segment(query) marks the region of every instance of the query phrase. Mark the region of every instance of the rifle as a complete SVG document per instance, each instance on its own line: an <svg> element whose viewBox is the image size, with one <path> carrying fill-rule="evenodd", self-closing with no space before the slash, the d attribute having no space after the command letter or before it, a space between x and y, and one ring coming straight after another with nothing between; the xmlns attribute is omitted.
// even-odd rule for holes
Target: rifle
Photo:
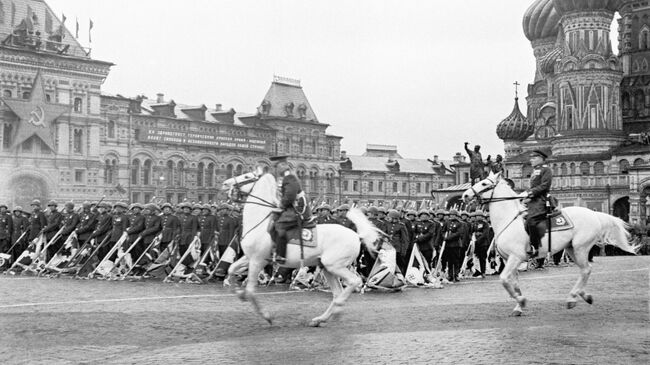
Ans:
<svg viewBox="0 0 650 365"><path fill-rule="evenodd" d="M445 234L443 238L443 242L440 251L438 255L438 259L436 263L435 268L434 277L441 277L441 264L442 256L443 256L446 245L446 239L448 235L448 232L445 232Z"/></svg>
<svg viewBox="0 0 650 365"><path fill-rule="evenodd" d="M467 249L465 252L463 262L461 266L460 270L461 276L467 268L466 269L469 259L469 255L473 253L476 237L475 239L475 234L472 234L472 237L469 244Z"/></svg>

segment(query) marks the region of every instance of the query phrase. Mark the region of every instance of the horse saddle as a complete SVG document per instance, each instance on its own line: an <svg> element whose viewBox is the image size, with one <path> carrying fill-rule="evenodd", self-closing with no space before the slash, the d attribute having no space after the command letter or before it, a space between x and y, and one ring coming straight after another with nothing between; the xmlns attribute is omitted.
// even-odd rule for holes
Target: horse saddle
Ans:
<svg viewBox="0 0 650 365"><path fill-rule="evenodd" d="M551 232L568 230L573 228L574 226L570 219L562 210L555 210L550 214L550 218L551 226L550 228Z"/></svg>
<svg viewBox="0 0 650 365"><path fill-rule="evenodd" d="M316 229L315 225L310 228L302 228L301 230L295 229L287 232L288 244L301 245L301 244L305 247L309 247L313 248L317 247L317 236Z"/></svg>

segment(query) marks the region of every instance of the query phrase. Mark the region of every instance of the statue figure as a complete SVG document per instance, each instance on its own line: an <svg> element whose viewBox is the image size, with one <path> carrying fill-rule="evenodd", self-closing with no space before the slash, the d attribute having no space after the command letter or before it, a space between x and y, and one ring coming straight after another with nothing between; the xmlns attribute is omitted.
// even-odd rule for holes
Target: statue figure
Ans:
<svg viewBox="0 0 650 365"><path fill-rule="evenodd" d="M481 180L485 177L484 169L485 165L482 159L482 156L480 152L480 145L475 145L474 151L469 150L468 146L469 142L465 142L464 147L469 157L470 161L470 179L472 185Z"/></svg>
<svg viewBox="0 0 650 365"><path fill-rule="evenodd" d="M495 173L504 172L503 159L502 155L498 154L495 161L491 161L491 157L489 154L486 161L486 164L491 172Z"/></svg>

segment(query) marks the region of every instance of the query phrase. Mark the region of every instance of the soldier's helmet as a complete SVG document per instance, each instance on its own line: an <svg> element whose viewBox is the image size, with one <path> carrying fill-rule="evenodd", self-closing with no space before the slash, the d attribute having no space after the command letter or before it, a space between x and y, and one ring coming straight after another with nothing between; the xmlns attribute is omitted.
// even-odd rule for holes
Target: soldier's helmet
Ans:
<svg viewBox="0 0 650 365"><path fill-rule="evenodd" d="M119 207L124 209L128 209L128 205L124 202L119 201L114 204L115 209L116 208Z"/></svg>
<svg viewBox="0 0 650 365"><path fill-rule="evenodd" d="M387 214L387 209L383 206L381 206L377 208L377 212L380 213Z"/></svg>
<svg viewBox="0 0 650 365"><path fill-rule="evenodd" d="M218 211L226 209L225 210L231 209L230 208L229 204L225 203L221 203L218 207Z"/></svg>
<svg viewBox="0 0 650 365"><path fill-rule="evenodd" d="M337 211L348 211L349 209L349 205L347 204L344 204L340 205L337 209Z"/></svg>
<svg viewBox="0 0 650 365"><path fill-rule="evenodd" d="M450 209L448 216L449 214L450 218L457 219L459 218L459 214L458 210L454 209Z"/></svg>
<svg viewBox="0 0 650 365"><path fill-rule="evenodd" d="M82 207L85 208L89 208L93 205L88 201L84 201L82 204Z"/></svg>
<svg viewBox="0 0 650 365"><path fill-rule="evenodd" d="M400 213L395 209L389 209L388 212L388 217L392 219L399 219L400 217Z"/></svg>
<svg viewBox="0 0 650 365"><path fill-rule="evenodd" d="M22 206L15 206L12 212L17 212L15 211L23 212L23 210Z"/></svg>
<svg viewBox="0 0 650 365"><path fill-rule="evenodd" d="M425 209L421 209L418 214L418 217L421 217L423 215L428 215L426 216L430 215L430 212L429 211Z"/></svg>
<svg viewBox="0 0 650 365"><path fill-rule="evenodd" d="M445 214L445 213L444 209L439 209L435 211L435 215L438 216L444 216Z"/></svg>
<svg viewBox="0 0 650 365"><path fill-rule="evenodd" d="M368 212L373 214L377 214L378 212L378 208L374 206L371 206L368 208Z"/></svg>
<svg viewBox="0 0 650 365"><path fill-rule="evenodd" d="M211 211L211 207L210 204L203 204L201 208L201 209Z"/></svg>
<svg viewBox="0 0 650 365"><path fill-rule="evenodd" d="M368 209L366 206L361 206L363 207L360 207L361 212L365 215L366 213L367 215Z"/></svg>
<svg viewBox="0 0 650 365"><path fill-rule="evenodd" d="M133 203L130 208L130 210L134 209L138 209L142 210L143 209L143 205L139 203Z"/></svg>
<svg viewBox="0 0 650 365"><path fill-rule="evenodd" d="M165 202L161 207L161 209L168 208L172 209L173 211L173 207L171 203L167 202Z"/></svg>
<svg viewBox="0 0 650 365"><path fill-rule="evenodd" d="M192 207L193 210L197 210L196 209L200 210L204 207L200 204L196 203L197 204L193 204Z"/></svg>
<svg viewBox="0 0 650 365"><path fill-rule="evenodd" d="M326 204L325 204L321 206L320 205L319 210L325 210L331 212L332 209L330 205Z"/></svg>
<svg viewBox="0 0 650 365"><path fill-rule="evenodd" d="M98 207L99 208L111 209L111 205L107 202L103 202L99 204Z"/></svg>
<svg viewBox="0 0 650 365"><path fill-rule="evenodd" d="M407 216L410 215L416 216L417 214L415 210L409 209L411 210L407 210L405 215Z"/></svg>
<svg viewBox="0 0 650 365"><path fill-rule="evenodd" d="M48 207L52 206L56 207L58 205L56 201L52 200L50 200L47 204Z"/></svg>
<svg viewBox="0 0 650 365"><path fill-rule="evenodd" d="M40 207L41 205L41 204L40 200L36 199L34 199L31 203L31 204L29 205L34 206Z"/></svg>
<svg viewBox="0 0 650 365"><path fill-rule="evenodd" d="M73 209L74 207L74 203L71 201L65 203L65 208L68 209Z"/></svg>
<svg viewBox="0 0 650 365"><path fill-rule="evenodd" d="M146 209L153 213L157 211L158 210L158 206L157 205L153 203L150 203L145 205L145 209Z"/></svg>

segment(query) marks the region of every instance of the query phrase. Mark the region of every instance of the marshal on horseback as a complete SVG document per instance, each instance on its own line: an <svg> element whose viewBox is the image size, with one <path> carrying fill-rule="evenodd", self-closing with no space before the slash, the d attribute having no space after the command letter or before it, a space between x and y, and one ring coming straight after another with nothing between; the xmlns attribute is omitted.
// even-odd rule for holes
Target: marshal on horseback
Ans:
<svg viewBox="0 0 650 365"><path fill-rule="evenodd" d="M349 268L359 254L362 241L371 253L377 252L374 244L379 238L378 231L360 210L353 208L346 215L356 226L357 232L343 226L331 224L316 225L313 229L313 238L302 234L304 219L309 218L305 202L300 197L302 192L298 179L290 173L285 156L275 158L278 175L283 179L279 189L283 196L278 199L278 186L273 175L266 173L259 167L255 171L228 179L223 184L222 189L229 191L229 197L237 196L243 201L242 230L241 247L245 256L229 268L230 275L248 259L248 278L257 278L259 273L271 258L274 245L272 237L279 238L280 244L288 243L287 247L277 246L275 261L285 267L296 268L302 265L311 266L321 265L325 276L332 289L333 299L326 311L321 315L312 319L309 325L316 326L341 313L343 305L352 292L362 284L361 279ZM242 300L250 300L258 314L271 324L273 316L263 308L255 295L257 280L247 280L246 288L239 293ZM273 224L273 219L279 212L277 223ZM314 242L308 245L300 243L310 240ZM298 229L297 236L289 231ZM274 232L275 228L280 228L280 232Z"/></svg>
<svg viewBox="0 0 650 365"><path fill-rule="evenodd" d="M576 298L579 296L591 305L594 298L584 290L592 269L588 261L588 252L597 243L610 244L630 253L636 254L637 247L630 244L630 235L627 223L616 217L582 207L573 206L560 209L560 214L553 219L562 226L552 232L552 240L548 239L547 227L543 226L545 232L540 232L540 238L542 243L539 247L538 257L544 257L548 253L552 254L564 250L579 268L580 275L567 300L567 307L570 309L576 306ZM510 187L500 173L490 173L487 178L477 183L463 193L463 199L467 202L475 198L481 203L488 204L490 217L495 234L493 245L497 251L507 262L500 276L501 282L511 297L517 301L513 314L520 316L527 300L522 294L518 284L518 266L529 258L527 247L530 239L525 228L523 213L527 210L520 200L529 198L530 193L518 194ZM572 226L567 226L566 222L571 222Z"/></svg>

